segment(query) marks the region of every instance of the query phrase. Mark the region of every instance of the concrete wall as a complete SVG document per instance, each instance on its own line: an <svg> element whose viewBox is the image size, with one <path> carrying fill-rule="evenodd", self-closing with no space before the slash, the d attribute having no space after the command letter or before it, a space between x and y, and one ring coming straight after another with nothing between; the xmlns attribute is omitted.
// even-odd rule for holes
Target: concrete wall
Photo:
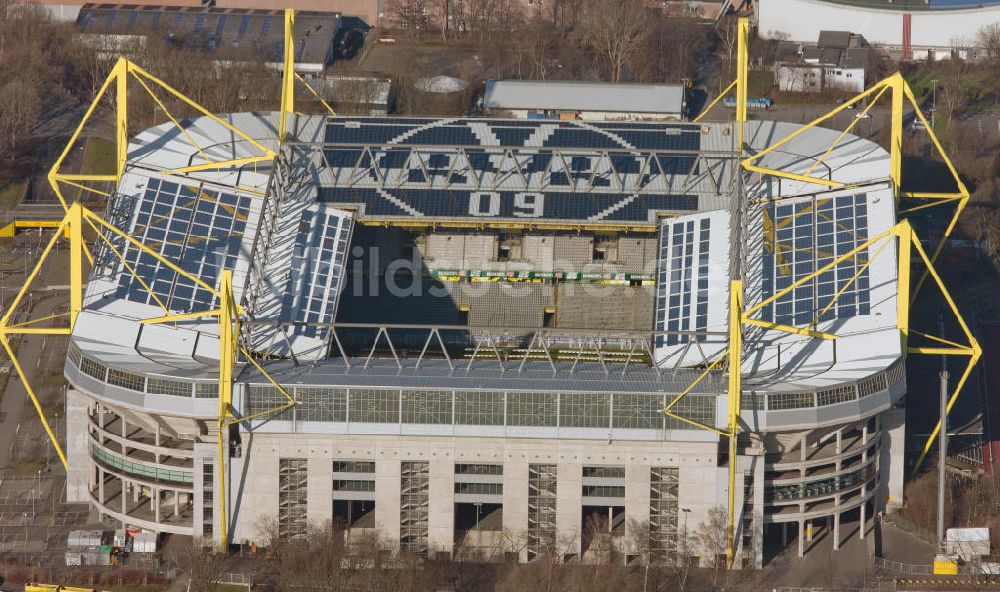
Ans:
<svg viewBox="0 0 1000 592"><path fill-rule="evenodd" d="M89 501L89 483L91 479L92 464L90 460L87 431L89 422L88 407L91 399L82 393L74 389L68 389L66 397L66 436L64 441L65 451L69 468L67 472L66 492L67 502L84 502Z"/></svg>
<svg viewBox="0 0 1000 592"><path fill-rule="evenodd" d="M818 92L824 89L835 88L851 92L860 92L864 90L865 74L862 68L847 69L817 64L789 64L779 63L776 67L776 84L780 91L803 92Z"/></svg>
<svg viewBox="0 0 1000 592"><path fill-rule="evenodd" d="M757 6L758 28L763 37L774 38L782 32L792 41L812 43L818 38L820 30L843 30L863 35L870 43L899 48L903 42L903 20L908 11L867 8L862 8L817 0L760 0ZM915 48L953 47L954 41L959 39L973 43L980 28L991 23L1000 22L1000 5L980 9L920 11L912 11L911 46Z"/></svg>
<svg viewBox="0 0 1000 592"><path fill-rule="evenodd" d="M504 464L503 526L512 542L522 538L527 526L528 464L551 463L558 465L557 508L556 524L559 542L565 553L580 553L583 465L620 465L626 467L626 518L640 525L649 519L649 466L676 466L680 468L680 507L690 509L689 527L693 530L706 519L709 509L720 502L716 492L726 484L717 480L726 473L716 468L716 443L656 442L651 443L519 440L495 438L452 438L257 434L251 447L245 444L243 459L234 460L230 486L233 516L233 540L261 540L264 521L278 514L278 458L309 458L307 515L311 521L322 522L332 516L332 463L334 459L374 460L376 464L375 519L380 536L389 547L398 541L400 513L400 461L430 461L430 502L428 536L430 552L452 552L454 537L454 463L500 463Z"/></svg>
<svg viewBox="0 0 1000 592"><path fill-rule="evenodd" d="M793 65L777 64L776 69L776 83L779 90L787 92L818 92L822 90L823 71L819 65Z"/></svg>
<svg viewBox="0 0 1000 592"><path fill-rule="evenodd" d="M880 449L879 467L881 475L881 484L883 489L876 498L878 505L883 505L889 510L900 507L904 502L903 491L905 476L905 407L899 406L888 410L881 415L883 441Z"/></svg>

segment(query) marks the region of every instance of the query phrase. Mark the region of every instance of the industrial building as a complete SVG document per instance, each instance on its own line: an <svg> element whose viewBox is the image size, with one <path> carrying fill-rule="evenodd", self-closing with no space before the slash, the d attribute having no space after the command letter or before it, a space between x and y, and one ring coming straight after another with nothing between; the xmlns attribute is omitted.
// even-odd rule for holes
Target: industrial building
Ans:
<svg viewBox="0 0 1000 592"><path fill-rule="evenodd" d="M807 45L794 42L779 42L776 49L775 66L775 84L781 91L804 92L817 92L832 90L856 94L865 90L866 72L870 56L870 49L866 40L861 36L845 31L822 31L815 45Z"/></svg>
<svg viewBox="0 0 1000 592"><path fill-rule="evenodd" d="M681 84L652 84L567 81L487 80L482 105L485 114L497 116L509 116L525 119L575 119L595 121L614 120L657 121L681 120L685 111L685 87Z"/></svg>
<svg viewBox="0 0 1000 592"><path fill-rule="evenodd" d="M977 36L983 26L1000 20L1000 3L996 0L759 0L756 8L758 32L765 38L811 43L825 30L842 30L862 35L872 44L881 47L898 59L911 60L948 60L954 53L963 59L978 59L985 55Z"/></svg>
<svg viewBox="0 0 1000 592"><path fill-rule="evenodd" d="M204 7L193 8L108 4L87 4L81 8L76 19L76 27L80 37L115 58L133 45L143 46L148 35L156 35L181 46L206 52L219 62L240 61L262 61L280 70L282 60L284 40L283 15L282 10L263 10ZM332 12L301 12L298 17L300 24L295 40L296 70L305 73L320 73L333 62L336 50L335 40L342 27L342 15Z"/></svg>
<svg viewBox="0 0 1000 592"><path fill-rule="evenodd" d="M278 5L267 0L155 0L153 1L139 1L115 5L121 8L178 11L196 11L211 8L226 10L234 9L237 13L242 10L267 13L274 10L291 9L299 11L332 12L363 19L369 26L377 26L381 20L381 6L384 0L285 0ZM65 21L75 21L83 9L94 4L85 0L67 0L60 2L45 2L38 4L48 11L55 19Z"/></svg>
<svg viewBox="0 0 1000 592"><path fill-rule="evenodd" d="M290 537L329 519L344 525L353 540L375 535L384 545L436 556L580 558L705 555L685 542L727 500L729 468L734 470L737 554L745 565L760 565L765 533L779 533L803 549L808 524L830 521L840 541L840 519L866 521L901 494L904 370L897 318L895 243L865 251L810 279L810 274L896 225L889 155L873 142L847 135L824 160L825 174L850 188L821 189L810 183L741 175L735 123L662 123L339 117L297 116L275 165L170 173L212 157L236 159L252 154L252 146L209 117L191 120L186 133L208 152L200 154L169 123L145 130L130 141L128 162L107 214L125 232L213 287L231 269L235 296L249 314L240 329L242 346L262 361L237 366L234 416L257 417L225 429L225 501L218 468L219 333L214 319L148 325L143 318L211 309L214 294L133 245L114 238L123 262L99 248L68 354L68 500L89 502L102 516L142 529L227 541L261 540L268 520ZM727 423L726 371L713 361L726 352L733 273L745 281L746 308L761 302L760 322L837 332L835 342L756 326L743 337L741 421L745 426L731 468L720 433ZM813 127L759 164L800 174L834 142L838 132ZM276 151L276 115L243 113L224 120ZM746 122L745 144L754 152L801 127L782 122ZM289 407L264 370L295 399Z"/></svg>

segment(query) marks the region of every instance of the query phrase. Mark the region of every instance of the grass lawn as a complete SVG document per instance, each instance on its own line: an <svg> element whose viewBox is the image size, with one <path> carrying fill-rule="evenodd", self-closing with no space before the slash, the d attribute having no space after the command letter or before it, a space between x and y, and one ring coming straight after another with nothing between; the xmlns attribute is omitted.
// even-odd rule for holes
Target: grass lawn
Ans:
<svg viewBox="0 0 1000 592"><path fill-rule="evenodd" d="M83 164L81 168L81 173L88 174L114 174L116 171L116 148L115 143L98 137L89 137L84 150Z"/></svg>
<svg viewBox="0 0 1000 592"><path fill-rule="evenodd" d="M748 96L752 98L767 96L776 90L774 82L774 73L770 70L752 70L748 72Z"/></svg>
<svg viewBox="0 0 1000 592"><path fill-rule="evenodd" d="M21 202L25 195L28 184L28 179L9 180L0 183L0 207L9 208L16 206Z"/></svg>

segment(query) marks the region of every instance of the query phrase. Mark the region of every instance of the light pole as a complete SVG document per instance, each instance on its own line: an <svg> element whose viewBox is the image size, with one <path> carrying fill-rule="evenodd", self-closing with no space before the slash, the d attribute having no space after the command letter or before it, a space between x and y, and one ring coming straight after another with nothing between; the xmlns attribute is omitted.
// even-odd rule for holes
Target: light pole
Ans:
<svg viewBox="0 0 1000 592"><path fill-rule="evenodd" d="M687 542L688 534L688 517L691 512L690 508L681 508L681 512L682 512L684 516L683 537L682 541L683 543L683 547L682 551L684 555L683 561L684 559L686 561L687 548L688 540Z"/></svg>
<svg viewBox="0 0 1000 592"><path fill-rule="evenodd" d="M476 525L475 525L477 537L476 538L476 555L477 559L480 558L481 548L480 516L482 504L482 502L475 502L474 505L476 509Z"/></svg>
<svg viewBox="0 0 1000 592"><path fill-rule="evenodd" d="M936 87L938 83L938 79L934 79L931 81L932 85L932 97L931 120L931 127L933 132L935 125L936 103Z"/></svg>

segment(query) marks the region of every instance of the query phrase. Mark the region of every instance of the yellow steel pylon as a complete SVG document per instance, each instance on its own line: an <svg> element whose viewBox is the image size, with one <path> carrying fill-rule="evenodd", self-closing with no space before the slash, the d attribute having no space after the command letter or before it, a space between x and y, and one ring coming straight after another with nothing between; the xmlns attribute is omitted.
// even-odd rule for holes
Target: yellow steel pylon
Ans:
<svg viewBox="0 0 1000 592"><path fill-rule="evenodd" d="M891 107L890 142L890 177L898 204L905 199L931 200L927 203L897 211L901 215L929 207L955 202L956 206L944 234L931 255L927 256L918 240L913 246L927 267L911 290L909 283L909 266L907 265L906 281L900 276L899 316L908 317L909 309L928 277L932 277L942 292L960 327L971 343L959 350L946 348L949 354L969 356L969 362L949 400L947 408L949 412L981 354L967 326L933 266L955 228L959 217L970 199L970 193L923 113L910 87L901 74L897 72L873 85L864 91L761 151L743 160L743 168L752 172L835 188L848 188L844 183L811 175L812 171L824 160L861 119L856 117L804 174L793 173L756 164L760 159L791 141L811 128L820 125L841 112L870 97L863 113L867 113L884 95L889 94ZM903 119L907 105L913 109L916 118L923 124L935 150L946 166L955 185L955 190L946 192L923 192L904 190L902 177L903 141ZM913 470L914 474L920 467L941 428L940 419L929 436ZM907 347L905 353L940 355L942 348ZM901 248L900 255L909 263L910 255ZM939 336L920 334L930 339L942 342ZM903 333L904 344L909 335L908 331ZM953 342L943 341L947 345L954 346Z"/></svg>
<svg viewBox="0 0 1000 592"><path fill-rule="evenodd" d="M154 294L154 299L164 311L164 316L142 320L144 324L166 323L213 316L217 317L220 343L218 432L221 513L223 546L227 536L225 497L225 437L228 426L288 409L294 402L292 396L265 371L246 349L239 346L239 326L242 309L235 301L232 288L232 271L223 270L219 289L210 285L116 227L76 201L70 205L28 277L0 319L0 342L15 368L52 444L64 467L68 469L66 455L45 415L36 393L11 344L11 337L19 335L70 335L83 306L84 264L84 223L96 231L98 237L149 293L153 294L145 280L135 272L106 234L114 235L124 240L132 247L154 258L167 268L213 294L220 304L218 309L172 315ZM51 253L57 241L62 238L69 241L70 265L69 276L69 311L18 323L11 321ZM249 416L234 418L232 414L232 398L235 368L239 353L285 396L289 403ZM64 317L68 320L64 326L44 327L41 323Z"/></svg>
<svg viewBox="0 0 1000 592"><path fill-rule="evenodd" d="M982 354L980 345L965 322L930 258L924 250L919 238L906 219L887 230L873 237L752 306L744 309L741 280L733 280L730 285L729 335L725 354L717 359L664 409L665 414L728 438L729 475L727 537L727 559L729 566L733 567L735 542L735 500L737 452L736 443L740 432L741 398L742 391L740 370L743 326L752 326L821 339L836 339L837 335L800 327L788 326L761 320L753 317L767 306L839 265L874 249L874 254L868 257L867 265L881 254L892 241L896 241L898 286L897 293L897 325L904 354L920 354L966 356L969 360L966 368L951 394L948 403L950 409ZM951 341L913 330L909 318L911 299L911 252L915 252L944 298L961 329L966 343ZM724 359L728 364L728 387L727 430L723 431L679 416L670 410L715 368L722 366ZM909 334L917 334L941 345L933 347L909 345ZM940 424L929 437L917 464L917 468L927 454L940 428ZM833 298L834 303L860 275L860 271L842 285Z"/></svg>
<svg viewBox="0 0 1000 592"><path fill-rule="evenodd" d="M294 83L296 76L294 69L294 10L286 9L284 13L284 31L283 68L279 128L278 136L279 142L283 143L286 139L287 123L288 117L294 114Z"/></svg>
<svg viewBox="0 0 1000 592"><path fill-rule="evenodd" d="M742 17L737 20L737 55L736 74L734 80L708 104L692 122L697 123L722 99L735 89L735 121L737 125L737 150L742 156L745 124L747 120L748 76L748 64L749 22L747 18Z"/></svg>
<svg viewBox="0 0 1000 592"><path fill-rule="evenodd" d="M731 280L730 285L728 324L729 335L727 356L728 360L728 459L729 463L728 478L728 488L727 555L727 565L731 568L734 562L735 526L735 484L737 468L737 438L740 430L741 384L743 313L743 282L739 280Z"/></svg>
<svg viewBox="0 0 1000 592"><path fill-rule="evenodd" d="M199 163L160 172L182 174L200 171L222 169L257 162L272 161L275 156L275 152L224 120L213 114L190 98L139 66L124 58L119 58L97 93L63 150L48 173L48 181L60 203L68 212L69 206L61 187L65 185L107 197L108 193L86 185L85 182L118 182L126 167L128 142L128 98L131 81L148 94L183 137L195 150L201 159ZM115 90L115 171L111 173L62 173L60 169L105 95L109 92L113 83ZM254 148L260 154L240 158L214 159L199 145L188 131L168 109L154 89L174 97L202 115L211 119Z"/></svg>
<svg viewBox="0 0 1000 592"><path fill-rule="evenodd" d="M226 500L226 432L230 426L285 410L295 404L293 397L264 370L247 349L239 345L239 322L243 312L232 292L232 270L223 270L219 289L211 286L127 234L77 202L69 203L62 192L63 184L110 198L109 193L87 186L85 182L119 182L126 168L128 141L128 103L129 81L134 81L148 94L202 159L196 164L158 172L180 175L275 160L276 153L132 62L119 58L48 174L48 181L65 211L62 221L40 222L16 221L0 230L0 236L11 236L23 228L53 228L55 232L25 282L0 319L0 342L13 364L64 467L68 469L66 456L44 413L43 409L10 342L11 336L34 334L70 335L83 306L84 259L93 260L84 238L84 222L163 310L164 316L143 320L145 324L173 322L210 316L217 317L220 342L218 428L218 469L220 485L221 541L224 548L228 540ZM173 315L105 233L121 237L131 246L156 259L164 266L213 294L220 304L218 309ZM11 320L61 235L70 242L69 312L14 324ZM84 172L72 174L59 171L103 97L110 91L113 82L115 91L115 172L102 174ZM224 127L259 151L259 155L226 159L212 159L160 99L153 88L158 88ZM252 415L234 418L232 412L234 372L240 353L287 399L287 403ZM278 144L286 140L288 116L294 113L294 82L297 76L294 71L294 11L286 9L284 61ZM68 323L61 327L43 327L38 324L66 316ZM257 189L236 187L260 195ZM332 109L320 99L332 114Z"/></svg>
<svg viewBox="0 0 1000 592"><path fill-rule="evenodd" d="M218 321L220 355L219 366L217 432L217 468L219 487L220 529L221 547L225 549L229 541L226 476L228 451L227 446L228 428L233 425L285 410L296 404L294 398L263 369L247 350L239 345L240 319L243 311L236 301L233 291L231 270L222 270L218 292L219 307L213 310L174 314L142 320L142 324L160 324L215 316ZM244 360L254 366L286 399L288 403L248 416L234 417L232 404L235 367L240 363L239 353L244 354Z"/></svg>

